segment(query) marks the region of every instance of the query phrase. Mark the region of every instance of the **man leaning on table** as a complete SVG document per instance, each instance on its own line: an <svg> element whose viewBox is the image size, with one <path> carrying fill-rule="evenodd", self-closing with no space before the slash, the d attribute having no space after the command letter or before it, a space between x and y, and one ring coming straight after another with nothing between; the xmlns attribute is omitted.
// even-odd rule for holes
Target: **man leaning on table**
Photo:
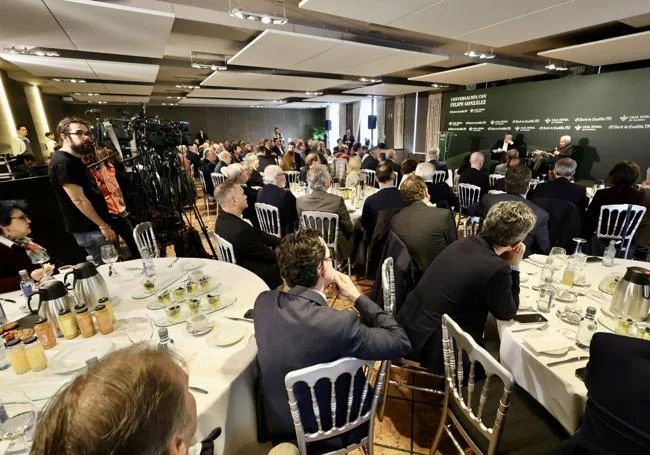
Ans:
<svg viewBox="0 0 650 455"><path fill-rule="evenodd" d="M315 230L303 230L283 238L278 249L278 262L288 290L265 291L259 295L255 303L255 336L257 342L263 400L264 414L272 441L276 443L296 438L284 382L286 373L309 366L346 357L375 360L400 358L410 350L410 344L404 331L393 318L367 297L361 294L348 276L338 272L333 268L332 259L325 243ZM296 394L306 432L316 431L316 423L311 412L311 397L308 389L296 388ZM325 290L331 285L337 295L352 301L357 312L334 310L328 306ZM367 434L367 427L362 427L345 438L339 437L326 440L327 449L336 450ZM337 422L347 410L346 401L348 387L337 383ZM329 403L330 389L328 384L316 385L316 395L320 401ZM321 414L324 429L331 425L331 415ZM357 376L355 381L355 391L361 392L362 385L356 382L364 378Z"/></svg>
<svg viewBox="0 0 650 455"><path fill-rule="evenodd" d="M523 241L535 224L536 216L523 202L507 201L497 203L488 212L479 235L464 238L453 243L443 250L433 261L398 313L397 319L407 333L414 349L408 357L420 362L425 368L440 374L443 370L441 327L442 314L447 314L453 319L478 342L482 342L487 313L491 312L496 319L509 320L515 315L519 306L519 267L526 248Z"/></svg>

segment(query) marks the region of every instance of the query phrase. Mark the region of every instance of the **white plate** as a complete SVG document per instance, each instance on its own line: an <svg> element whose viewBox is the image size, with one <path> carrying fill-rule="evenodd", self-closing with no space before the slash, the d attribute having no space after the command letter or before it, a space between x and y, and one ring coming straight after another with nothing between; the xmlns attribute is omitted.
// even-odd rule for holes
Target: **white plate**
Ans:
<svg viewBox="0 0 650 455"><path fill-rule="evenodd" d="M240 341L248 332L245 327L239 325L233 324L219 327L216 327L207 340L208 345L211 346L223 347L232 345Z"/></svg>
<svg viewBox="0 0 650 455"><path fill-rule="evenodd" d="M48 369L56 374L65 374L74 372L82 369L86 367L86 361L94 357L99 360L109 353L113 348L113 343L106 340L98 340L94 341L84 341L84 342L64 351L60 352L51 358L48 363Z"/></svg>
<svg viewBox="0 0 650 455"><path fill-rule="evenodd" d="M191 261L193 262L188 262L184 263L181 265L181 269L186 272L189 272L201 268L203 264L201 262L197 261Z"/></svg>

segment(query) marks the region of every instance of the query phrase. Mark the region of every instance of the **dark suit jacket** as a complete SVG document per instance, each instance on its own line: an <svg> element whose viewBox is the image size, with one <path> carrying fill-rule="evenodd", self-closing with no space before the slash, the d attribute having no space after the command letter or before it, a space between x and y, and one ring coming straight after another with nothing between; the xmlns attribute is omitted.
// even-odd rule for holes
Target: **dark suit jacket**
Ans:
<svg viewBox="0 0 650 455"><path fill-rule="evenodd" d="M446 183L442 183L424 182L426 183L430 198L430 202L435 204L441 208L447 208L454 207L458 210L459 204L458 198L453 193Z"/></svg>
<svg viewBox="0 0 650 455"><path fill-rule="evenodd" d="M393 359L403 357L410 349L410 344L404 331L395 320L367 297L362 295L354 304L360 315L350 311L337 311L330 308L322 295L312 289L296 286L287 292L277 291L266 291L260 294L255 303L255 317L254 322L265 412L271 436L274 441L295 439L295 432L290 413L284 379L287 373L309 366L348 357L372 360ZM316 425L311 408L310 390L305 387L295 390L305 428L309 431L315 430ZM348 406L343 399L347 394L347 387L342 391L337 382L337 416L342 417ZM315 388L319 403L328 403L324 409L329 409L330 389L329 383ZM331 426L331 412L321 412L324 428Z"/></svg>
<svg viewBox="0 0 650 455"><path fill-rule="evenodd" d="M554 180L539 184L533 191L528 194L528 199L532 200L539 198L561 199L574 203L583 213L587 208L588 204L588 200L585 187L571 182L565 178L557 178Z"/></svg>
<svg viewBox="0 0 650 455"><path fill-rule="evenodd" d="M259 164L258 167L258 171L262 174L267 166L277 164L277 159L276 155L268 154L268 153L264 155L258 155Z"/></svg>
<svg viewBox="0 0 650 455"><path fill-rule="evenodd" d="M216 221L215 232L226 240L232 243L237 264L249 270L262 278L271 289L278 287L282 282L275 254L273 250L279 243L279 238L265 233L253 227L241 218L221 210Z"/></svg>
<svg viewBox="0 0 650 455"><path fill-rule="evenodd" d="M438 374L443 371L441 328L442 314L448 314L480 344L482 338L488 311L501 320L509 320L516 314L519 304L519 272L511 270L510 265L496 254L492 246L479 235L458 240L442 251L431 264L413 291L409 294L403 307L397 315L397 319L407 332L413 348L409 357L420 361L422 365Z"/></svg>
<svg viewBox="0 0 650 455"><path fill-rule="evenodd" d="M439 161L435 160L430 160L429 163L433 164L437 172L438 171L442 171L446 172L448 171L448 167L446 162Z"/></svg>
<svg viewBox="0 0 650 455"><path fill-rule="evenodd" d="M372 236L377 218L377 213L381 210L392 208L403 208L405 205L398 187L387 187L380 190L366 199L363 206L361 218L361 224L365 232L365 237L368 241Z"/></svg>
<svg viewBox="0 0 650 455"><path fill-rule="evenodd" d="M212 182L211 173L215 172L216 162L209 162L209 161L200 167L200 172L202 172L205 182L205 189L207 194L212 197L214 196L214 186Z"/></svg>
<svg viewBox="0 0 650 455"><path fill-rule="evenodd" d="M247 185L251 187L256 186L262 187L264 186L263 179L261 175L258 171L253 169L252 171L251 169L251 175L247 183Z"/></svg>
<svg viewBox="0 0 650 455"><path fill-rule="evenodd" d="M489 181L489 177L482 172L470 167L463 171L459 178L459 183L464 183L471 184L477 186L481 188L481 196L487 194L490 189Z"/></svg>
<svg viewBox="0 0 650 455"><path fill-rule="evenodd" d="M469 210L470 215L478 216L484 219L491 207L499 202L506 201L514 201L523 202L533 211L537 218L535 226L532 231L528 234L524 240L526 247L526 257L532 254L548 254L550 249L549 230L549 214L543 209L532 202L527 200L520 195L504 193L506 194L489 194L483 197L480 202Z"/></svg>
<svg viewBox="0 0 650 455"><path fill-rule="evenodd" d="M296 201L296 207L299 218L303 211L318 211L338 214L339 218L339 224L337 242L337 248L340 254L345 258L351 257L352 249L352 241L351 241L353 225L348 211L343 198L339 196L319 190L307 195L299 197Z"/></svg>
<svg viewBox="0 0 650 455"><path fill-rule="evenodd" d="M353 143L355 142L355 138L353 134L347 135L347 134L343 136L342 140L344 144Z"/></svg>
<svg viewBox="0 0 650 455"><path fill-rule="evenodd" d="M215 167L213 172L217 173L221 173L222 168L229 166L223 161L219 160Z"/></svg>
<svg viewBox="0 0 650 455"><path fill-rule="evenodd" d="M24 248L15 244L11 248L1 243L0 244L0 293L10 292L20 289L19 270L33 271L40 266L32 264Z"/></svg>
<svg viewBox="0 0 650 455"><path fill-rule="evenodd" d="M288 190L284 189L272 184L270 184L263 187L257 194L257 202L269 204L278 208L280 215L281 236L294 232L296 223L298 219L295 196Z"/></svg>
<svg viewBox="0 0 650 455"><path fill-rule="evenodd" d="M363 169L376 170L376 168L379 163L372 155L369 155L366 159L362 161L361 169Z"/></svg>
<svg viewBox="0 0 650 455"><path fill-rule="evenodd" d="M447 246L457 239L456 228L450 210L446 209L429 207L424 202L416 202L404 208L391 219L391 229L406 245L409 251L421 270L426 270L438 254Z"/></svg>
<svg viewBox="0 0 650 455"><path fill-rule="evenodd" d="M590 346L590 358L587 368L586 384L588 391L588 397L585 414L580 428L570 440L577 441L588 441L601 448L616 454L635 454L648 453L650 449L650 420L644 417L650 406L650 343L644 340L602 332L594 334Z"/></svg>
<svg viewBox="0 0 650 455"><path fill-rule="evenodd" d="M247 199L247 207L243 213L243 217L251 221L255 228L259 229L259 223L254 205L257 201L257 197L258 191L245 184L241 184L241 186Z"/></svg>

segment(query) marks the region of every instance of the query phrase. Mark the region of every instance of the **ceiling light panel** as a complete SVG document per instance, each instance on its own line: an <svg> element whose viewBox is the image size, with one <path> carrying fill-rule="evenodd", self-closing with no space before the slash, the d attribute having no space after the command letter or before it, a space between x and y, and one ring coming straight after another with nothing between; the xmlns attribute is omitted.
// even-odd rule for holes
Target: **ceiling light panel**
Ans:
<svg viewBox="0 0 650 455"><path fill-rule="evenodd" d="M75 45L66 34L42 0L22 0L18 1L2 1L2 13L0 17L0 43L5 44L23 46L37 46L71 50L75 50Z"/></svg>
<svg viewBox="0 0 650 455"><path fill-rule="evenodd" d="M650 59L650 31L638 33L602 40L571 46L546 51L537 53L538 55L560 61L569 61L594 66L616 64L620 63Z"/></svg>
<svg viewBox="0 0 650 455"><path fill-rule="evenodd" d="M305 100L307 102L338 103L347 103L364 100L367 97L362 96L338 95L325 95L316 97Z"/></svg>
<svg viewBox="0 0 650 455"><path fill-rule="evenodd" d="M245 107L249 108L253 105L261 105L270 106L274 103L263 100L244 100L222 99L213 99L191 98L185 98L177 102L178 105L203 106L218 106L241 107Z"/></svg>
<svg viewBox="0 0 650 455"><path fill-rule="evenodd" d="M88 64L95 74L94 78L98 79L118 81L123 81L144 82L153 83L156 79L158 71L158 65L120 62L115 62L92 60L87 60Z"/></svg>
<svg viewBox="0 0 650 455"><path fill-rule="evenodd" d="M202 89L195 89L188 94L188 97L197 98L195 97L212 98L247 99L258 100L278 100L290 97L306 97L305 93L287 92L278 92L260 91L242 90L220 89L200 88Z"/></svg>
<svg viewBox="0 0 650 455"><path fill-rule="evenodd" d="M545 74L545 72L531 69L490 63L484 63L425 75L411 78L409 80L459 85L467 85L532 76L534 75Z"/></svg>
<svg viewBox="0 0 650 455"><path fill-rule="evenodd" d="M95 96L83 95L85 94L79 95L73 94L72 96L75 100L85 102L92 102L103 101L113 103L145 103L149 102L150 96L136 96L114 95L103 95Z"/></svg>
<svg viewBox="0 0 650 455"><path fill-rule="evenodd" d="M216 71L205 79L200 86L236 87L258 89L269 89L284 90L317 91L345 84L348 81L342 80L304 77L281 75L241 72L222 72Z"/></svg>
<svg viewBox="0 0 650 455"><path fill-rule="evenodd" d="M349 94L378 95L379 96L397 96L406 94L433 90L432 87L426 87L398 84L391 84L384 83L376 85L358 88L345 91L342 93Z"/></svg>
<svg viewBox="0 0 650 455"><path fill-rule="evenodd" d="M87 79L94 79L95 75L92 69L84 59L78 59L55 57L44 57L5 53L0 53L1 58L17 66L27 72L35 76L46 77L80 78Z"/></svg>

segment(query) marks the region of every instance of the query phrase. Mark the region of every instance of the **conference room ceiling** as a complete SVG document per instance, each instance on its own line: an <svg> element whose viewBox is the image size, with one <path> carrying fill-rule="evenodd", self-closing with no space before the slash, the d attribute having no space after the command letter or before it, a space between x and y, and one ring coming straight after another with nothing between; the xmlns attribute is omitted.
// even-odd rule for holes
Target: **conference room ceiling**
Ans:
<svg viewBox="0 0 650 455"><path fill-rule="evenodd" d="M0 67L14 79L41 86L44 93L69 97L75 102L175 104L197 106L316 108L330 102L351 102L370 96L395 96L417 92L440 91L431 82L460 86L563 77L567 75L595 72L594 66L631 62L644 67L650 60L650 0L628 0L618 3L602 0L501 0L497 3L480 0L411 0L402 3L391 0L162 0L24 0L4 3L0 24ZM287 25L271 25L230 16L230 7L261 14L288 17ZM26 46L58 51L59 58L8 52L11 47L22 49ZM469 51L496 55L486 66L484 60L463 55ZM544 69L551 62L571 69L562 73ZM69 79L84 79L86 83L71 83Z"/></svg>

